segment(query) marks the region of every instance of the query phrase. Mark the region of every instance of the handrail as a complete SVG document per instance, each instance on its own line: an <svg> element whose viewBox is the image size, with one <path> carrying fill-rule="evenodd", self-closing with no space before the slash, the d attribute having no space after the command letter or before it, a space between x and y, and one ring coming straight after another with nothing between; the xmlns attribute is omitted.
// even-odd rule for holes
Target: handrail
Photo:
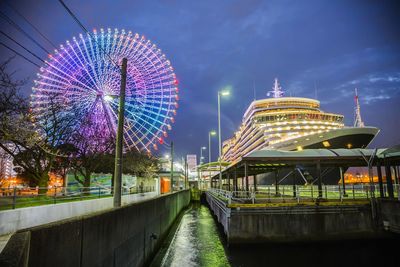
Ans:
<svg viewBox="0 0 400 267"><path fill-rule="evenodd" d="M64 202L84 200L106 197L111 197L113 188L110 186L75 187L20 187L14 187L0 188L0 210L13 209L24 207L59 203ZM122 187L122 195L135 194L150 192L155 192L155 186L130 187Z"/></svg>

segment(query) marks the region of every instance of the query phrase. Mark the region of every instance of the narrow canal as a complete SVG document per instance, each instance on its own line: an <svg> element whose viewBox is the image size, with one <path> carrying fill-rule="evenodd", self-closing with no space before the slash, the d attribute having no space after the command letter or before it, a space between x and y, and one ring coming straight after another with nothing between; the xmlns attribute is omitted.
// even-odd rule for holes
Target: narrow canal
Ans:
<svg viewBox="0 0 400 267"><path fill-rule="evenodd" d="M400 266L400 261L398 255L400 240L395 238L389 238L374 240L354 240L289 244L285 243L278 243L258 245L227 246L221 229L206 205L192 204L172 230L169 236L151 266L175 267L204 266L232 266L236 267L259 266L275 267L282 266L365 266Z"/></svg>

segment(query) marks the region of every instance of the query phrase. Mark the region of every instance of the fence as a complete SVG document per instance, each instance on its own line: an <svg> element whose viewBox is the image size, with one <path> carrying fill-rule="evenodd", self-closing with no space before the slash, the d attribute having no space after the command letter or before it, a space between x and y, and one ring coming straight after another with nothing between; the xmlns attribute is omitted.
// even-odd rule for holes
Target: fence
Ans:
<svg viewBox="0 0 400 267"><path fill-rule="evenodd" d="M112 196L112 187L78 187L74 188L62 187L42 188L36 187L13 187L11 188L0 188L0 210L13 209L32 206L61 203L65 202L92 199ZM155 191L155 186L144 186L142 187L138 186L134 188L122 187L122 194L124 195L151 192ZM38 193L42 191L45 193Z"/></svg>
<svg viewBox="0 0 400 267"><path fill-rule="evenodd" d="M332 200L339 200L342 202L346 200L368 199L374 196L375 197L379 196L379 186L375 185L353 184L345 187L345 191L340 185L326 185L322 187L321 196L320 198L319 193L318 186L312 185L281 185L277 187L273 186L258 186L256 191L252 190L248 191L230 191L218 189L209 189L210 192L230 203L238 203L249 202L253 203L274 202L313 202L321 199ZM394 186L395 195L398 196L399 185ZM387 189L384 185L384 192L387 196Z"/></svg>

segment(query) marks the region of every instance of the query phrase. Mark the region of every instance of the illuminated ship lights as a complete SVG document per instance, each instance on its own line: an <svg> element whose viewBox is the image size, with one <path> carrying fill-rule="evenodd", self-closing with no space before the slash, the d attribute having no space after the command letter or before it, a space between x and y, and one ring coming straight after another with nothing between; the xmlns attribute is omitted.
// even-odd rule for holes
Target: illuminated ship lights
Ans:
<svg viewBox="0 0 400 267"><path fill-rule="evenodd" d="M168 132L171 128L178 105L178 81L170 62L157 46L143 36L122 30L101 29L90 34L80 34L78 38L73 37L72 41L68 41L53 53L37 75L31 98L32 111L39 123L44 123L44 116L52 101L59 102L64 108L65 112L73 112L78 122L75 126L75 130L83 132L92 130L82 126L82 121L89 120L106 136L110 134L115 135L118 117L120 80L120 66L124 56L128 59L124 130L124 142L127 149L135 149L149 151L156 148L158 144L162 144Z"/></svg>
<svg viewBox="0 0 400 267"><path fill-rule="evenodd" d="M320 102L316 100L312 99L296 97L282 97L283 93L277 79L275 79L273 90L269 92L270 98L253 101L245 112L242 123L238 130L231 139L226 140L223 144L223 160L231 162L237 161L241 157L255 150L266 148L274 149L274 145L280 144L287 141L294 140L293 143L296 144L298 139L302 137L307 141L308 136L319 134L319 138L323 139L323 133L343 128L344 126L342 115L324 112L320 110Z"/></svg>

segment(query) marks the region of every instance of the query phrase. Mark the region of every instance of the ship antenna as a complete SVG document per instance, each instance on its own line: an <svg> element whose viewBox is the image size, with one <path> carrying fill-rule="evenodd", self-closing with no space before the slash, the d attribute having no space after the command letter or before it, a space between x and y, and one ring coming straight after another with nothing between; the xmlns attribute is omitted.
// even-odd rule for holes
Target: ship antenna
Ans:
<svg viewBox="0 0 400 267"><path fill-rule="evenodd" d="M358 95L357 88L355 88L355 98L354 96L355 102L355 116L354 127L363 127L365 126L363 120L362 122L360 107Z"/></svg>
<svg viewBox="0 0 400 267"><path fill-rule="evenodd" d="M279 98L283 96L283 91L281 90L282 88L280 86L277 78L275 78L273 90L268 92L267 95L268 96L272 95L273 98Z"/></svg>

